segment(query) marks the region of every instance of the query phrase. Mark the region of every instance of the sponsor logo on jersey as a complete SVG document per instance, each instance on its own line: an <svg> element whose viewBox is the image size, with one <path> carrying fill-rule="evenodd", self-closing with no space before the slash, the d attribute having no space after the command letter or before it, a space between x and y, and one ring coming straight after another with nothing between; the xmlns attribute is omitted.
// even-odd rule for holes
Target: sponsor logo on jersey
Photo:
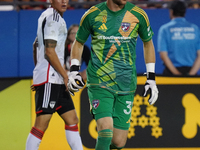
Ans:
<svg viewBox="0 0 200 150"><path fill-rule="evenodd" d="M120 40L124 40L131 39L131 37L117 36L97 36L98 39L113 40L113 39Z"/></svg>
<svg viewBox="0 0 200 150"><path fill-rule="evenodd" d="M104 33L107 29L106 25L104 23L97 29L104 31Z"/></svg>
<svg viewBox="0 0 200 150"><path fill-rule="evenodd" d="M99 100L93 100L92 103L93 108L95 108L96 109L99 105Z"/></svg>
<svg viewBox="0 0 200 150"><path fill-rule="evenodd" d="M121 25L121 29L125 32L127 32L128 31L130 27L130 23L124 22L122 22Z"/></svg>
<svg viewBox="0 0 200 150"><path fill-rule="evenodd" d="M130 123L131 121L131 119L130 119L125 123Z"/></svg>
<svg viewBox="0 0 200 150"><path fill-rule="evenodd" d="M50 107L53 109L56 103L55 101L51 101L50 103Z"/></svg>

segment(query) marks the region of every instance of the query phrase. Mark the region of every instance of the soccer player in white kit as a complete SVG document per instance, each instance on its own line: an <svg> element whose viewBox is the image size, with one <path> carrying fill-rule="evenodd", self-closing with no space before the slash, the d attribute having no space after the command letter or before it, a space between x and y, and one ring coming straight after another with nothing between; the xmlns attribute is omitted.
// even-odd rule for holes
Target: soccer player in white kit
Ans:
<svg viewBox="0 0 200 150"><path fill-rule="evenodd" d="M64 68L64 54L65 42L67 34L67 30L65 21L62 17L67 8L68 0L50 0L51 8L49 8L42 13L38 20L38 24L37 35L36 39L33 44L34 54L34 58L35 68L33 72L33 84L32 89L36 91L35 95L36 113L36 118L35 123L30 132L27 139L26 146L26 150L38 150L40 143L45 132L47 128L53 113L57 112L64 121L65 123L65 131L67 140L72 150L82 150L82 144L77 124L78 122L78 117L77 117L73 102L68 91L66 90L68 79L68 77Z"/></svg>

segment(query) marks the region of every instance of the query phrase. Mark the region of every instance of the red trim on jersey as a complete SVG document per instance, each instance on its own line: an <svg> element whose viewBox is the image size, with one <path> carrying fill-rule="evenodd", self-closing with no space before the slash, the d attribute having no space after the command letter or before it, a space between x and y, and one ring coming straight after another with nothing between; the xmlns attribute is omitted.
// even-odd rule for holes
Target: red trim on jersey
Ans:
<svg viewBox="0 0 200 150"><path fill-rule="evenodd" d="M32 134L41 140L43 136L44 132L34 127L33 126L30 132Z"/></svg>
<svg viewBox="0 0 200 150"><path fill-rule="evenodd" d="M50 62L48 65L47 73L47 77L46 84L48 82L49 78L49 74L50 66Z"/></svg>
<svg viewBox="0 0 200 150"><path fill-rule="evenodd" d="M56 109L56 111L62 107L63 106L58 106Z"/></svg>
<svg viewBox="0 0 200 150"><path fill-rule="evenodd" d="M78 131L78 125L77 124L73 126L71 126L65 125L65 130L76 131Z"/></svg>
<svg viewBox="0 0 200 150"><path fill-rule="evenodd" d="M45 82L38 84L33 84L33 86L39 86L44 84L47 83L46 80Z"/></svg>

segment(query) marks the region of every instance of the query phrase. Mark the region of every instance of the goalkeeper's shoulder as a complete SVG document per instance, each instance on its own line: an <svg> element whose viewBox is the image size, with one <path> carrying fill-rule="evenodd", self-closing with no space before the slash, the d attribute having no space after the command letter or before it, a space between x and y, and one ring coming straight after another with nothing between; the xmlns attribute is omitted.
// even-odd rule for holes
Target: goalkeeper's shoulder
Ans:
<svg viewBox="0 0 200 150"><path fill-rule="evenodd" d="M90 20L95 18L95 16L96 16L103 11L100 9L104 8L101 6L103 6L103 2L98 4L94 6L93 6L88 10L85 12L81 19L81 23L82 22L86 19L90 19Z"/></svg>

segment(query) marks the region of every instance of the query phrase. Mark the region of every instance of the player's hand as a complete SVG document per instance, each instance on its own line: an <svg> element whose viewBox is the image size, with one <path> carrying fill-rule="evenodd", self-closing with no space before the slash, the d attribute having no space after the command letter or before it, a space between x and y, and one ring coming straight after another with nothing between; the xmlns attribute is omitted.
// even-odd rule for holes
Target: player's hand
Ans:
<svg viewBox="0 0 200 150"><path fill-rule="evenodd" d="M32 86L30 87L32 91L36 91L36 89L34 85L30 85Z"/></svg>
<svg viewBox="0 0 200 150"><path fill-rule="evenodd" d="M78 71L70 71L70 73L68 75L68 85L67 83L69 93L73 96L74 96L74 92L77 92L84 87L85 83Z"/></svg>
<svg viewBox="0 0 200 150"><path fill-rule="evenodd" d="M154 104L157 100L158 96L158 92L159 93L156 85L155 78L155 73L147 73L147 80L144 86L143 96L146 97L149 92L150 94L150 96L148 100L150 105Z"/></svg>

